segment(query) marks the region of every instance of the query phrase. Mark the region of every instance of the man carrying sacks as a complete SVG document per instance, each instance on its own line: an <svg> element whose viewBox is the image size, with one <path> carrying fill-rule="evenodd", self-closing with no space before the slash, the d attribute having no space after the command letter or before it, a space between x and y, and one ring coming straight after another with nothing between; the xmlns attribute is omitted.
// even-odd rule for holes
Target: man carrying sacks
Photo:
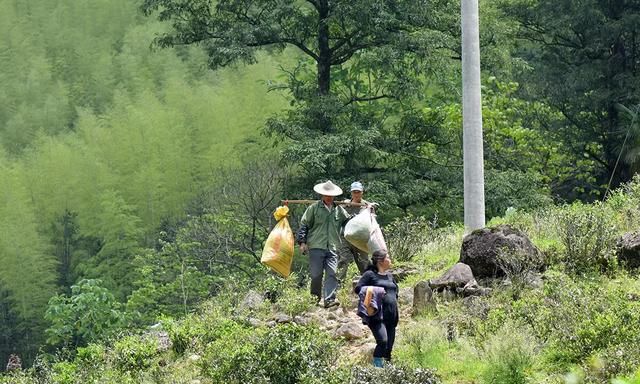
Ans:
<svg viewBox="0 0 640 384"><path fill-rule="evenodd" d="M321 200L310 205L306 210L300 222L301 226L297 234L297 241L303 254L309 254L309 262L311 278L310 290L312 295L316 297L317 303L324 298L324 307L329 308L340 304L336 299L336 294L338 283L336 275L338 260L338 249L341 244L341 229L350 216L344 208L334 203L334 197L342 195L342 189L330 181L313 186L314 191L321 195ZM323 271L324 273L324 288L323 285Z"/></svg>

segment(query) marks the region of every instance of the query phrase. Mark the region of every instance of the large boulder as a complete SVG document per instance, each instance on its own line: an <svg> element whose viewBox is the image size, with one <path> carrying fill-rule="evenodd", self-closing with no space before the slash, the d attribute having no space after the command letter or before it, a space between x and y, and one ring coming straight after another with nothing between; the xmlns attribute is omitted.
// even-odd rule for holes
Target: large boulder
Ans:
<svg viewBox="0 0 640 384"><path fill-rule="evenodd" d="M625 234L617 241L618 255L619 261L628 268L633 269L640 267L640 232L630 232Z"/></svg>
<svg viewBox="0 0 640 384"><path fill-rule="evenodd" d="M429 288L435 292L442 292L446 294L455 294L464 296L479 295L485 295L490 293L490 289L479 286L469 265L458 262L448 270L439 278L428 281Z"/></svg>
<svg viewBox="0 0 640 384"><path fill-rule="evenodd" d="M524 233L507 225L501 225L494 228L485 228L474 231L464 238L461 249L460 262L469 265L475 277L479 279L502 277L506 275L504 268L506 263L513 263L505 266L513 270L519 270L525 267L528 269L539 270L543 268L543 255ZM498 259L500 255L509 255L509 257L502 257L500 262Z"/></svg>

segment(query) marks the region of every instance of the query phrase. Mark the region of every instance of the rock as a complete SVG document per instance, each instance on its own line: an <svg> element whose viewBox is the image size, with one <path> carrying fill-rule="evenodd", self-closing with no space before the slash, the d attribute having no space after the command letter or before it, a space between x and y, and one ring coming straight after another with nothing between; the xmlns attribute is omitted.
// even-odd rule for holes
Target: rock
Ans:
<svg viewBox="0 0 640 384"><path fill-rule="evenodd" d="M401 307L402 306L412 305L414 301L414 288L408 287L403 287L399 289L398 298L398 303Z"/></svg>
<svg viewBox="0 0 640 384"><path fill-rule="evenodd" d="M640 231L634 232L625 233L617 242L618 256L618 260L629 269L635 269L640 267Z"/></svg>
<svg viewBox="0 0 640 384"><path fill-rule="evenodd" d="M456 288L456 292L464 297L475 296L483 296L487 295L491 292L491 288L485 288L481 286L474 280L467 283L464 287L460 288Z"/></svg>
<svg viewBox="0 0 640 384"><path fill-rule="evenodd" d="M292 317L283 313L279 313L274 316L274 321L275 319L276 323L291 323L293 319L292 318Z"/></svg>
<svg viewBox="0 0 640 384"><path fill-rule="evenodd" d="M524 233L507 225L501 225L494 228L485 228L474 231L465 237L462 244L460 262L469 265L475 277L479 279L502 277L506 275L505 267L516 270L524 269L539 270L543 268L543 255L528 238ZM506 259L498 260L500 255L508 255Z"/></svg>
<svg viewBox="0 0 640 384"><path fill-rule="evenodd" d="M160 330L152 330L147 332L143 335L157 340L158 352L164 352L168 350L172 347L172 343L169 335L166 331Z"/></svg>
<svg viewBox="0 0 640 384"><path fill-rule="evenodd" d="M428 281L422 281L417 283L413 291L413 301L412 314L416 315L426 310L431 310L435 309L435 303L433 299L433 293L430 287Z"/></svg>
<svg viewBox="0 0 640 384"><path fill-rule="evenodd" d="M20 357L16 354L11 354L9 357L7 366L6 367L6 371L11 372L9 371L14 371L21 370L22 368L22 363Z"/></svg>
<svg viewBox="0 0 640 384"><path fill-rule="evenodd" d="M435 291L441 291L447 288L454 290L457 288L463 288L468 285L477 284L470 266L460 262L457 263L448 270L439 278L428 281L428 287Z"/></svg>
<svg viewBox="0 0 640 384"><path fill-rule="evenodd" d="M311 319L298 315L293 318L293 322L299 325L303 325L304 326L309 324Z"/></svg>
<svg viewBox="0 0 640 384"><path fill-rule="evenodd" d="M245 296L238 306L238 310L241 312L251 311L252 312L257 311L263 304L265 300L262 295L255 291L251 290Z"/></svg>
<svg viewBox="0 0 640 384"><path fill-rule="evenodd" d="M542 274L537 272L530 271L525 275L524 282L525 284L530 287L536 289L542 289L544 284L542 278Z"/></svg>
<svg viewBox="0 0 640 384"><path fill-rule="evenodd" d="M362 328L359 324L353 322L349 322L342 325L335 330L333 334L334 338L344 338L349 341L362 338L364 337L364 332Z"/></svg>
<svg viewBox="0 0 640 384"><path fill-rule="evenodd" d="M331 320L338 320L338 313L335 311L331 311L327 313L326 318L326 319Z"/></svg>
<svg viewBox="0 0 640 384"><path fill-rule="evenodd" d="M257 328L263 325L263 322L259 319L251 317L248 317L246 320L247 323L253 327Z"/></svg>
<svg viewBox="0 0 640 384"><path fill-rule="evenodd" d="M340 325L340 323L335 320L327 320L320 326L323 328L329 331L337 329Z"/></svg>

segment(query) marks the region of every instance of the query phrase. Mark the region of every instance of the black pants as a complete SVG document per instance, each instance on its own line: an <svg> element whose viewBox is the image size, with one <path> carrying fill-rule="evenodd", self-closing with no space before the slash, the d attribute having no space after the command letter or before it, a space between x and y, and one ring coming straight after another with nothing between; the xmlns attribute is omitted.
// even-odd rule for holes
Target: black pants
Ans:
<svg viewBox="0 0 640 384"><path fill-rule="evenodd" d="M394 343L397 323L396 319L386 319L382 321L371 321L367 324L371 330L376 341L376 347L373 354L373 357L379 357L389 359L391 359L391 354Z"/></svg>

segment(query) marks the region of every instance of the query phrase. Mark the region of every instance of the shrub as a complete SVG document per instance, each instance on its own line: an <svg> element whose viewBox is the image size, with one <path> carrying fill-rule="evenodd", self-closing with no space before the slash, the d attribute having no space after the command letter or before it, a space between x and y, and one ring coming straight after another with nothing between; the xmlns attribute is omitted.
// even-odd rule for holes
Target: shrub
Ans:
<svg viewBox="0 0 640 384"><path fill-rule="evenodd" d="M292 274L288 279L282 279L278 277L272 277L277 280L279 284L271 289L277 289L278 294L275 299L275 305L278 310L283 312L290 316L294 316L302 314L307 310L312 307L314 300L308 289L299 289L297 285L298 278L296 274Z"/></svg>
<svg viewBox="0 0 640 384"><path fill-rule="evenodd" d="M615 254L615 244L616 226L613 219L614 215L601 204L595 203L589 206L577 203L559 213L558 231L565 249L562 261L570 273L579 274L587 274L595 272L611 272L615 270L617 264Z"/></svg>
<svg viewBox="0 0 640 384"><path fill-rule="evenodd" d="M62 361L56 363L52 365L51 379L56 383L63 384L72 384L77 383L75 379L77 372L77 367L74 363L66 361Z"/></svg>
<svg viewBox="0 0 640 384"><path fill-rule="evenodd" d="M541 268L540 261L538 258L528 256L525 252L516 250L511 250L506 247L499 250L495 261L500 268L504 272L511 282L513 291L516 298L520 295L532 273Z"/></svg>
<svg viewBox="0 0 640 384"><path fill-rule="evenodd" d="M640 225L640 207L637 202L640 201L640 174L636 174L631 182L625 184L613 192L607 199L605 204L609 207L612 212L617 213L616 217L624 230L636 230Z"/></svg>
<svg viewBox="0 0 640 384"><path fill-rule="evenodd" d="M153 362L153 358L158 354L158 345L157 340L151 337L128 336L115 343L113 353L114 365L122 371L138 371L143 370L151 366Z"/></svg>
<svg viewBox="0 0 640 384"><path fill-rule="evenodd" d="M413 369L400 366L389 365L382 369L371 367L355 367L352 372L350 383L355 384L437 384L442 382L433 370L420 368Z"/></svg>
<svg viewBox="0 0 640 384"><path fill-rule="evenodd" d="M15 371L7 373L0 372L0 384L30 384L34 383L33 377L27 372L21 370L19 371Z"/></svg>
<svg viewBox="0 0 640 384"><path fill-rule="evenodd" d="M278 326L261 341L257 347L256 351L263 364L263 368L270 380L275 383L297 383L299 378L311 375L320 374L323 370L327 370L335 360L337 353L336 345L327 334L318 330L314 327L302 327L294 324Z"/></svg>
<svg viewBox="0 0 640 384"><path fill-rule="evenodd" d="M426 218L421 216L415 217L410 214L406 216L397 218L384 227L386 240L390 253L396 261L410 261L417 253L421 252L431 239L428 233L436 227L436 217L430 223Z"/></svg>
<svg viewBox="0 0 640 384"><path fill-rule="evenodd" d="M635 374L627 379L614 379L611 384L640 384L640 369L638 369Z"/></svg>
<svg viewBox="0 0 640 384"><path fill-rule="evenodd" d="M546 360L561 369L565 369L575 364L583 364L590 358L600 356L606 367L608 377L622 373L626 373L633 368L633 362L638 360L633 351L640 348L640 338L637 334L637 330L640 326L640 310L638 303L629 301L623 288L617 284L608 286L606 280L574 281L563 275L555 273L548 275L544 290L546 295L544 308L539 311L537 321L545 331L544 338L547 342L545 353Z"/></svg>
<svg viewBox="0 0 640 384"><path fill-rule="evenodd" d="M292 324L285 324L266 330L253 330L242 332L229 333L208 346L201 368L204 374L216 382L261 384L266 383L288 384L317 381L321 376L330 380L337 353L336 344L324 332L312 327L305 327Z"/></svg>
<svg viewBox="0 0 640 384"><path fill-rule="evenodd" d="M528 371L532 365L537 351L537 343L532 333L528 328L515 325L511 323L507 323L496 333L490 337L485 346L485 351L487 359L487 365L484 372L485 383L490 384L526 384L528 381Z"/></svg>
<svg viewBox="0 0 640 384"><path fill-rule="evenodd" d="M172 343L172 349L178 354L182 354L188 349L201 349L208 344L235 332L240 332L247 327L233 320L227 318L219 317L215 314L210 313L203 315L195 315L189 316L179 321L168 319L163 320L163 323L166 328Z"/></svg>
<svg viewBox="0 0 640 384"><path fill-rule="evenodd" d="M44 317L52 324L46 331L48 337L47 342L52 345L73 346L85 345L89 342L102 340L114 334L127 325L125 314L121 309L121 305L110 291L103 287L101 280L89 279L83 279L77 284L72 286L71 296L58 295L54 296L49 300L49 305Z"/></svg>

